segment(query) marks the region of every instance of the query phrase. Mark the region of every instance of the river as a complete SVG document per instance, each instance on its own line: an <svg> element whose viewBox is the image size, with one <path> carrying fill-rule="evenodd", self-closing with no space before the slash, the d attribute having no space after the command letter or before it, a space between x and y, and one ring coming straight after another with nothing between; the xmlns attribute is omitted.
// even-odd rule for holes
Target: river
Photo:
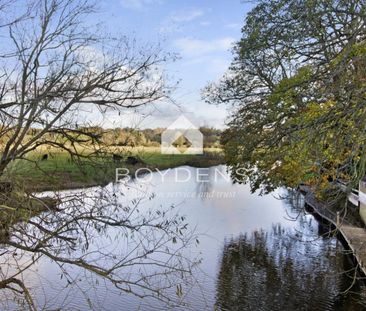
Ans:
<svg viewBox="0 0 366 311"><path fill-rule="evenodd" d="M85 270L75 263L60 262L42 253L30 266L19 274L27 287L37 309L57 310L290 310L360 310L366 301L362 296L363 285L356 281L352 288L353 267L342 244L336 237L326 234L328 228L304 211L302 196L283 189L269 195L252 194L247 185L233 184L226 172L225 165L205 169L184 167L147 175L127 182L82 190L63 191L59 194L64 198L92 193L105 202L113 199L115 204L101 204L99 208L107 210L116 205L131 216L137 211L144 224L162 217L172 220L177 214L182 220L182 240L174 238L172 249L168 250L169 245L163 234L155 235L154 230L145 231L138 237L136 232L118 228L108 228L88 222L88 226L78 223L72 234L83 246L71 250L63 245L51 254L73 259L89 254L90 263L116 264L121 257L143 254L136 247L151 248L152 244L159 250L155 253L146 252L144 258L125 260L114 276L119 279L133 280L126 288L124 283L119 285ZM11 250L2 255L1 272L8 277L7 272L26 265L32 255L13 246ZM29 309L19 294L8 289L2 291L2 309L9 310ZM155 289L162 288L160 300L156 293L135 285L145 274L152 277L142 281ZM23 227L30 235L21 243L29 243L39 232L35 229ZM61 217L58 213L48 212L42 215L42 223L49 217ZM84 196L82 203L90 205L90 196ZM86 246L83 238L87 233L91 235ZM14 237L20 240L20 233L14 228ZM190 273L186 276L183 268L189 266ZM173 298L171 302L165 300L164 295ZM71 216L68 206L64 215ZM49 192L41 195L56 195ZM147 294L143 298L138 295L143 293Z"/></svg>

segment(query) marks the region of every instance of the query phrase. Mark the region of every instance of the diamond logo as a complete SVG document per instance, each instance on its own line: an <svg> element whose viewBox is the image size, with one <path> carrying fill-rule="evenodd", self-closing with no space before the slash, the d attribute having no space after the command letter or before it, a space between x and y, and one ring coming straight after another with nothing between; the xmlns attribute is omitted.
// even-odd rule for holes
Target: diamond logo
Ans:
<svg viewBox="0 0 366 311"><path fill-rule="evenodd" d="M203 154L203 136L199 129L192 124L185 116L182 115L177 119L162 133L161 140L161 154Z"/></svg>

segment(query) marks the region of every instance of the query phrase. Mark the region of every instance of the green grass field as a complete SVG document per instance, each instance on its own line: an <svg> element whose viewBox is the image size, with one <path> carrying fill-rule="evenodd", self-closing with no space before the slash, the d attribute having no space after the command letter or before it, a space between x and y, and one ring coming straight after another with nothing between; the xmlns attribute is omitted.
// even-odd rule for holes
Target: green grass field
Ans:
<svg viewBox="0 0 366 311"><path fill-rule="evenodd" d="M136 156L143 161L136 165L127 165L123 160L117 163L113 161L112 155L96 157L73 159L65 152L48 152L48 159L42 161L42 155L45 151L40 151L30 154L26 160L17 160L9 167L4 178L12 180L27 190L36 191L64 189L84 187L105 184L115 179L115 171L117 167L121 167L128 168L132 174L139 168L143 167L163 169L171 168L186 165L197 167L207 167L223 163L223 155L221 149L206 149L203 155L171 155L161 154L159 148L151 147L129 149L127 154L127 152L119 150L119 154Z"/></svg>

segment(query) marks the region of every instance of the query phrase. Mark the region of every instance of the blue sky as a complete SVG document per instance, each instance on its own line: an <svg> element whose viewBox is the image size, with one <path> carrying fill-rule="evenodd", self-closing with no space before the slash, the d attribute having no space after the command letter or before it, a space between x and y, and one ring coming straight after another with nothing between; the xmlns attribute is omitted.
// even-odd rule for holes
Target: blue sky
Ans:
<svg viewBox="0 0 366 311"><path fill-rule="evenodd" d="M179 116L181 111L198 126L204 125L218 127L223 127L227 113L227 106L214 106L206 104L202 101L200 91L207 83L217 80L226 71L232 57L230 50L232 43L240 39L240 30L247 13L251 8L252 4L244 3L240 0L180 0L110 0L99 2L101 16L107 27L123 34L131 35L144 42L162 42L166 51L179 53L180 59L176 62L167 66L168 73L173 79L181 81L179 89L173 95L179 106L163 106L151 117L143 120L143 127L167 126L174 118ZM138 118L135 115L136 123Z"/></svg>

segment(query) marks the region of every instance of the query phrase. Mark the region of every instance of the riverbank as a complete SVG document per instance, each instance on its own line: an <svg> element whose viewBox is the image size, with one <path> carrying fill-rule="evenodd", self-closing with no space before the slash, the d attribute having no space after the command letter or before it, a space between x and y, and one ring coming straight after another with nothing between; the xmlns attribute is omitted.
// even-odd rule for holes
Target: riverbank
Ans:
<svg viewBox="0 0 366 311"><path fill-rule="evenodd" d="M357 266L364 276L366 275L366 245L363 243L366 239L366 229L359 223L355 225L355 220L348 220L346 212L343 208L338 211L333 211L328 208L326 204L316 199L310 187L302 185L298 189L304 196L305 204L311 208L313 214L317 215L332 225L335 233L339 233L344 240L347 246L352 253L357 263Z"/></svg>
<svg viewBox="0 0 366 311"><path fill-rule="evenodd" d="M115 176L116 168L124 168L128 169L130 174L134 174L139 168L160 169L164 169L173 168L184 165L195 167L208 167L225 163L221 149L206 149L202 155L190 155L180 154L174 155L162 154L155 148L147 149L145 148L143 152L136 150L129 155L139 160L138 163L132 164L127 161L127 156L117 160L111 155L107 155L103 157L90 157L75 159L71 159L69 155L61 152L49 154L46 160L42 160L39 155L31 157L29 160L18 161L12 165L5 175L6 180L10 180L16 182L24 191L31 192L51 191L80 188L103 185L115 180Z"/></svg>

